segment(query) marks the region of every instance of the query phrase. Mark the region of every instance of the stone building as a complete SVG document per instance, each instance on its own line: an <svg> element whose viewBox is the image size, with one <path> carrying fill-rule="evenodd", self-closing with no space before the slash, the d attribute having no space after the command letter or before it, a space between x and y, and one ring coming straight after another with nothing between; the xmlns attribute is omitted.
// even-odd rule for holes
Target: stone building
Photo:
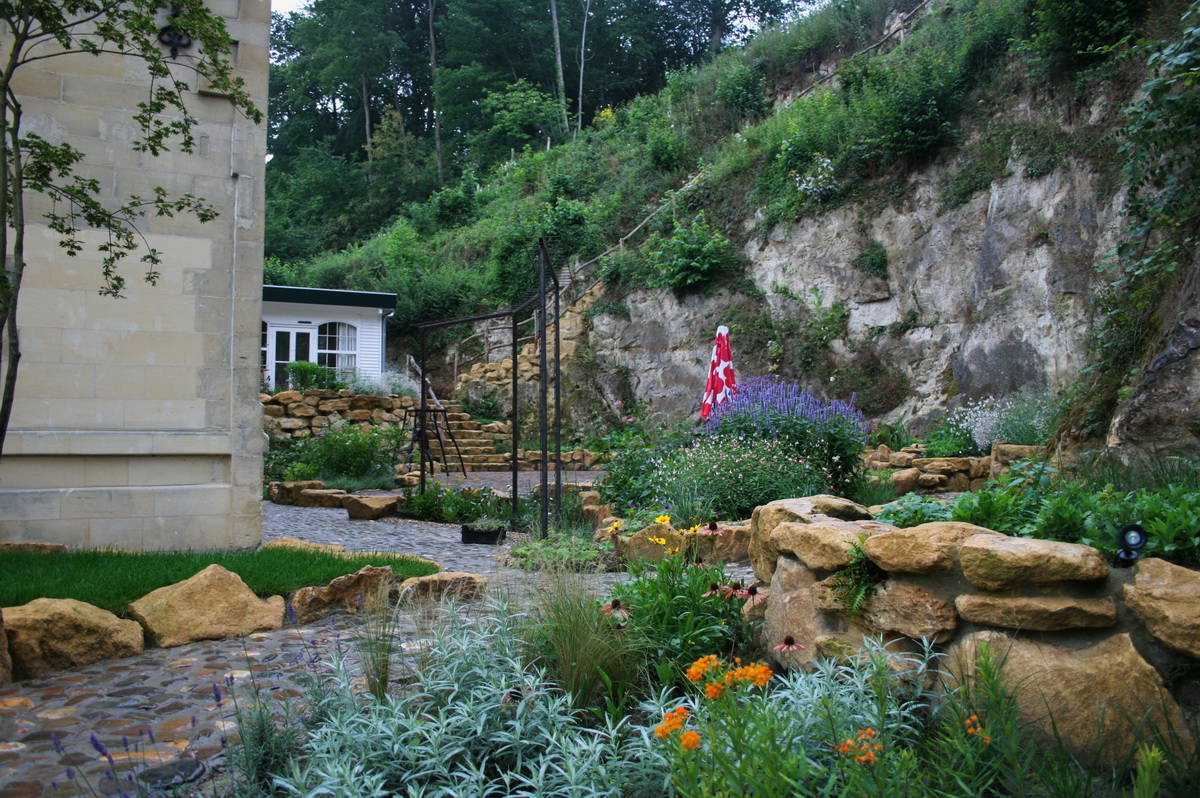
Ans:
<svg viewBox="0 0 1200 798"><path fill-rule="evenodd" d="M255 546L261 537L262 410L258 401L264 202L265 128L245 118L195 80L188 108L199 121L193 154L173 150L156 157L132 151L132 112L150 89L144 65L134 58L80 54L48 59L23 67L17 89L24 101L24 128L54 142L67 140L87 155L80 172L98 179L114 204L131 195L147 196L158 185L174 197L188 192L211 201L221 215L205 225L188 216L145 219L139 226L149 243L163 253L162 276L154 286L139 279L135 257L122 269L129 279L123 300L98 295L101 279L96 236L85 236L85 250L68 258L40 219L40 197L33 197L27 230L28 261L18 313L23 350L13 416L0 465L0 541L49 540L80 546L141 549ZM270 0L209 0L209 8L223 16L235 44L234 63L257 107L266 110Z"/></svg>

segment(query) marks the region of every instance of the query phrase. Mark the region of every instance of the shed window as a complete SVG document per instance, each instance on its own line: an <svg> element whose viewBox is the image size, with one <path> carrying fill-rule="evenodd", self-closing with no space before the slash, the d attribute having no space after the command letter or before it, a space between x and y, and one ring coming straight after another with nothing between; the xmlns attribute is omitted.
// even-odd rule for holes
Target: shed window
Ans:
<svg viewBox="0 0 1200 798"><path fill-rule="evenodd" d="M319 326L318 331L317 356L319 364L333 368L341 375L350 376L356 372L357 362L357 328L349 323L327 322Z"/></svg>

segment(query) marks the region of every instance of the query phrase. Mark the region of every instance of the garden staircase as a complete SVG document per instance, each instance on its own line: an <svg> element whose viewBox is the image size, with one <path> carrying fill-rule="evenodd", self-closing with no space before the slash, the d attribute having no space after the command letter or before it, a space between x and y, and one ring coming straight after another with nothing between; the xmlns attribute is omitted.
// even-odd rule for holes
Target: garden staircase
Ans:
<svg viewBox="0 0 1200 798"><path fill-rule="evenodd" d="M453 468L457 468L460 455L467 471L508 471L511 467L511 455L497 452L496 447L495 433L484 431L482 422L474 421L468 413L464 412L461 403L445 402L447 424L457 444L457 452L452 443L448 444L436 439L429 439L429 448L434 459L435 471L447 470L447 463Z"/></svg>

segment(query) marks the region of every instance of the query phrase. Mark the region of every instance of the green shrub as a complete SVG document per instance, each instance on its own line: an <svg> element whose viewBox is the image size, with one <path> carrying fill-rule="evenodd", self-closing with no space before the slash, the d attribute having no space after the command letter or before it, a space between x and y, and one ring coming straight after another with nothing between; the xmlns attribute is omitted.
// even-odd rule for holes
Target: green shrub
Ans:
<svg viewBox="0 0 1200 798"><path fill-rule="evenodd" d="M285 366L285 376L289 387L294 390L323 389L341 390L347 385L339 378L338 374L333 368L306 361L295 361Z"/></svg>
<svg viewBox="0 0 1200 798"><path fill-rule="evenodd" d="M367 424L355 425L336 420L333 424L313 436L305 454L305 460L323 480L344 477L358 478L379 474L390 478L397 451L407 442L405 431L398 426L386 431Z"/></svg>
<svg viewBox="0 0 1200 798"><path fill-rule="evenodd" d="M888 273L887 268L888 264L887 251L881 242L873 240L866 245L860 254L852 261L852 265L867 274L885 279Z"/></svg>
<svg viewBox="0 0 1200 798"><path fill-rule="evenodd" d="M648 263L655 273L649 285L677 290L699 287L732 270L737 262L732 244L719 230L710 225L701 211L688 225L677 225L669 238L653 235L642 248Z"/></svg>
<svg viewBox="0 0 1200 798"><path fill-rule="evenodd" d="M761 68L744 64L735 64L721 75L717 82L716 93L717 99L727 108L742 117L755 117L770 109L770 101L765 97L763 89L764 77Z"/></svg>
<svg viewBox="0 0 1200 798"><path fill-rule="evenodd" d="M700 656L714 652L732 656L746 652L750 637L740 614L744 597L718 587L726 584L722 566L690 564L682 554L666 556L656 564L630 563L631 581L615 585L609 598L610 606L615 599L628 613L627 623L647 644L647 654L660 681L669 684L678 682L682 668Z"/></svg>
<svg viewBox="0 0 1200 798"><path fill-rule="evenodd" d="M1145 0L1033 0L1034 44L1056 67L1078 68L1104 58L1109 47L1131 32L1136 24L1144 15L1149 5Z"/></svg>
<svg viewBox="0 0 1200 798"><path fill-rule="evenodd" d="M931 522L949 521L953 508L948 503L909 492L896 501L885 506L882 512L876 516L876 520L892 524L900 528L908 528Z"/></svg>

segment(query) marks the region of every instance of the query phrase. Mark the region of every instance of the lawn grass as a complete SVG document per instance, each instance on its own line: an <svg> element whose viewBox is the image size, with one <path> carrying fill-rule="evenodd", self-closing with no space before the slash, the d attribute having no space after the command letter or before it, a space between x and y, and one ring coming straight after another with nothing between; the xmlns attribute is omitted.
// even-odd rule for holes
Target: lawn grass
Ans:
<svg viewBox="0 0 1200 798"><path fill-rule="evenodd" d="M0 607L19 606L37 598L72 598L122 615L129 603L156 589L187 579L214 562L235 573L259 596L286 595L303 586L322 585L339 576L354 572L366 565L391 566L397 579L430 574L438 570L435 565L406 554L345 554L286 549L265 549L256 551L166 551L134 553L105 550L87 550L51 553L0 551Z"/></svg>

